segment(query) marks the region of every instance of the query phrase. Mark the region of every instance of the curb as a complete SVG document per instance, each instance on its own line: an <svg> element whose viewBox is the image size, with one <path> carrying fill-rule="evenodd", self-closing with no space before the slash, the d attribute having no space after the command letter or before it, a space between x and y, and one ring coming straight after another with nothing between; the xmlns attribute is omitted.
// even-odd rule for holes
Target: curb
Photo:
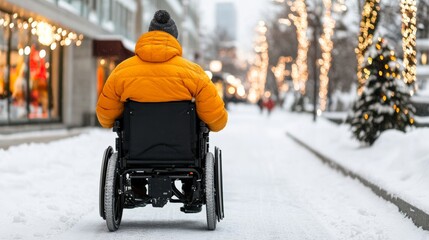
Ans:
<svg viewBox="0 0 429 240"><path fill-rule="evenodd" d="M392 194L380 187L374 184L357 174L351 171L329 158L323 155L296 137L291 134L292 133L287 132L286 135L299 144L311 152L319 158L325 164L346 176L359 180L364 186L368 187L378 196L392 203L397 206L400 212L404 213L406 217L410 218L417 227L421 227L424 231L425 230L429 231L429 215L420 209L407 202L400 198Z"/></svg>

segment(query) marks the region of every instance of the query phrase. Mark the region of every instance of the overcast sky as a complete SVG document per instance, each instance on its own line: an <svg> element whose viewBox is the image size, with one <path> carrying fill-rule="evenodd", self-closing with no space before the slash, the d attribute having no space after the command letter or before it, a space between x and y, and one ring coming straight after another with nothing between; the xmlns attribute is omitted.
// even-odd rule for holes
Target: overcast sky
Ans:
<svg viewBox="0 0 429 240"><path fill-rule="evenodd" d="M218 2L231 2L235 3L237 12L237 24L238 32L237 37L238 47L240 51L251 51L254 33L254 29L258 21L262 19L267 13L270 0L205 0L200 2L201 13L202 27L206 28L206 27L213 31L215 27L215 4ZM209 32L208 30L203 32Z"/></svg>

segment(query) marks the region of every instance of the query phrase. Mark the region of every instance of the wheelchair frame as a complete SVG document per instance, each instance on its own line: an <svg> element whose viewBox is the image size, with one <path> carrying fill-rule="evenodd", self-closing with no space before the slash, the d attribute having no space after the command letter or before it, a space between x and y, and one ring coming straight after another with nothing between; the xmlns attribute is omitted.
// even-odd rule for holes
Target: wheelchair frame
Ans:
<svg viewBox="0 0 429 240"><path fill-rule="evenodd" d="M206 124L196 118L191 120L197 129L197 146L194 161L167 161L130 159L124 148L127 143L124 125L128 105L126 105L123 118L115 121L113 130L118 136L115 141L116 153L110 145L104 152L100 178L100 193L99 205L100 216L106 220L107 226L110 231L115 231L119 228L122 217L123 208L131 209L137 207L143 207L151 203L153 207L163 207L167 202L182 203L186 205L199 206L206 205L207 221L207 228L213 231L216 227L216 222L224 218L221 150L215 147L215 156L209 150L209 130ZM145 199L136 198L131 183L132 179L147 179L148 193ZM192 178L192 193L190 197L183 194L175 185L175 181ZM195 112L195 104L188 102L192 107ZM194 213L183 208L184 213ZM168 103L155 103L159 104L170 104Z"/></svg>

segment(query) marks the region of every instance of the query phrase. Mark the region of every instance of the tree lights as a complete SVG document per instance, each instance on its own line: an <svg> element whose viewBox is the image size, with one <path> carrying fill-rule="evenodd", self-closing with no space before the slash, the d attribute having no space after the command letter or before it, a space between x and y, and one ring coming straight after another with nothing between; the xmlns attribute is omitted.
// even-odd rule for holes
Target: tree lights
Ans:
<svg viewBox="0 0 429 240"><path fill-rule="evenodd" d="M296 60L294 65L297 71L296 73L292 74L294 89L304 95L306 90L306 83L308 79L308 70L307 57L309 46L309 42L307 36L308 21L307 18L307 8L305 0L296 0L288 3L292 12L288 17L292 20L296 29L297 38L298 44L298 48Z"/></svg>
<svg viewBox="0 0 429 240"><path fill-rule="evenodd" d="M82 42L83 38L83 34L77 35L76 33L59 27L48 23L44 21L38 21L32 18L24 19L20 17L18 13L9 14L0 12L0 27L22 30L29 30L31 34L37 36L39 43L43 45L48 46L53 50L59 45L64 46L68 46L74 43L78 46L80 46Z"/></svg>
<svg viewBox="0 0 429 240"><path fill-rule="evenodd" d="M278 88L279 90L280 91L284 89L287 90L287 85L284 84L284 80L286 76L290 76L290 74L291 74L289 70L286 70L286 64L292 62L292 57L288 56L288 57L283 56L279 58L278 61L277 65L272 67L271 69L276 79Z"/></svg>
<svg viewBox="0 0 429 240"><path fill-rule="evenodd" d="M320 103L320 108L323 112L326 108L327 102L328 89L329 81L328 73L331 66L332 57L331 56L331 52L333 48L333 44L332 37L334 33L335 24L335 20L333 19L331 10L332 6L332 0L323 0L324 8L325 9L323 25L323 31L322 35L319 40L320 45L322 53L321 57L323 57L319 60L320 70L320 77L319 75L320 83L319 93Z"/></svg>
<svg viewBox="0 0 429 240"><path fill-rule="evenodd" d="M353 107L353 114L348 120L351 124L353 135L360 141L372 145L382 132L389 129L396 129L405 132L407 127L414 124L414 108L409 102L410 94L406 85L401 79L399 68L400 66L397 61L394 51L389 49L386 42L380 38L376 44L368 51L367 60L362 68L362 75L366 80L361 94Z"/></svg>
<svg viewBox="0 0 429 240"><path fill-rule="evenodd" d="M362 18L360 24L360 31L358 39L358 45L355 51L357 57L358 69L357 73L358 81L358 93L361 94L366 80L363 78L362 71L362 66L365 60L364 55L366 51L372 43L373 36L378 22L379 22L379 16L380 6L379 4L380 0L365 0L365 5L364 3L362 14Z"/></svg>
<svg viewBox="0 0 429 240"><path fill-rule="evenodd" d="M254 64L250 69L248 73L248 78L251 85L249 91L249 97L254 101L260 98L264 94L268 68L269 61L268 52L268 44L266 34L268 30L264 21L260 21L256 29L257 35L255 42L254 50L256 54L256 58Z"/></svg>
<svg viewBox="0 0 429 240"><path fill-rule="evenodd" d="M416 79L416 66L417 62L416 57L416 33L417 29L416 24L416 13L417 9L416 4L416 0L401 0L402 26L401 30L402 34L402 42L404 55L403 58L404 70L402 73L404 81L410 86L413 85Z"/></svg>

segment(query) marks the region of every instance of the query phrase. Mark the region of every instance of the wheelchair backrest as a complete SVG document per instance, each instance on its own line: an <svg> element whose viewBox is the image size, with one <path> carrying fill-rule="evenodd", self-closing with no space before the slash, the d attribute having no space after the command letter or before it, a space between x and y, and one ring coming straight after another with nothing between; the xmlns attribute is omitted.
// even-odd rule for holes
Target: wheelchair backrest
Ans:
<svg viewBox="0 0 429 240"><path fill-rule="evenodd" d="M144 103L132 101L128 101L125 105L123 116L123 144L122 148L128 163L146 163L187 164L191 164L195 162L198 154L198 135L199 119L197 118L195 104L190 101L185 101L158 103Z"/></svg>

